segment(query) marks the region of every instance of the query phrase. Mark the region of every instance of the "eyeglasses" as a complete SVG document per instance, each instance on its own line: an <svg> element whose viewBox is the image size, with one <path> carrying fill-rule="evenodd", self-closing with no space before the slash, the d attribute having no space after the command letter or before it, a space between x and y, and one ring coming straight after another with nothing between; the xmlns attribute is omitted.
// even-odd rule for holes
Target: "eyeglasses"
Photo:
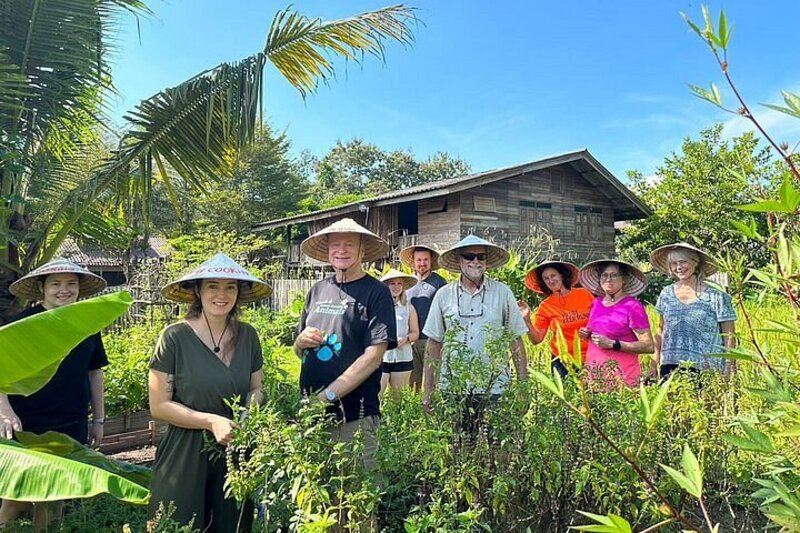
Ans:
<svg viewBox="0 0 800 533"><path fill-rule="evenodd" d="M622 277L621 276L621 275L617 273L612 273L608 274L603 274L600 276L600 280L603 281L614 281Z"/></svg>
<svg viewBox="0 0 800 533"><path fill-rule="evenodd" d="M473 311L473 308L470 309L468 313L463 313L462 310L461 300L460 302L462 292L466 292L459 285L457 292L457 298L458 316L462 318L471 318L482 317L484 313L484 303L486 292L485 286L481 288L481 299L478 312L477 313Z"/></svg>
<svg viewBox="0 0 800 533"><path fill-rule="evenodd" d="M467 261L472 261L476 259L482 262L486 260L487 254L485 253L460 253L460 257Z"/></svg>

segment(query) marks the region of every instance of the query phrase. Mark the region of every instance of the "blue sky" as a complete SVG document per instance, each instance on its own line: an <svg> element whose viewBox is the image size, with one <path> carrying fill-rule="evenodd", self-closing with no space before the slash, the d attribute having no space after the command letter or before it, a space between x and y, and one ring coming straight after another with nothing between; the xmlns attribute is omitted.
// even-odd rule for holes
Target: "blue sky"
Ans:
<svg viewBox="0 0 800 533"><path fill-rule="evenodd" d="M265 106L270 123L290 136L294 150L323 155L336 141L360 137L385 149L407 148L420 158L443 150L466 160L476 172L511 165L585 147L621 179L630 168L650 175L669 153L679 148L681 140L716 122L726 122L726 135L736 135L750 127L690 95L686 82L707 87L712 80L722 88L723 80L710 53L679 17L681 10L701 20L700 3L693 1L526 1L420 0L412 2L422 23L415 28L415 46L388 45L385 65L369 57L362 67L338 61L339 77L305 100L269 65L266 73ZM156 17L140 21L141 43L134 20L127 18L115 60L114 79L121 96L111 104L115 121L141 100L217 64L250 55L262 47L273 15L287 4L261 0L149 0ZM723 7L735 29L729 55L733 75L749 103L779 102L781 88L800 93L800 41L795 37L800 5L796 0L736 1L709 4L715 15ZM375 1L295 0L296 10L311 17L340 18L389 4ZM800 141L800 122L756 107L779 141ZM724 91L728 103L733 95Z"/></svg>

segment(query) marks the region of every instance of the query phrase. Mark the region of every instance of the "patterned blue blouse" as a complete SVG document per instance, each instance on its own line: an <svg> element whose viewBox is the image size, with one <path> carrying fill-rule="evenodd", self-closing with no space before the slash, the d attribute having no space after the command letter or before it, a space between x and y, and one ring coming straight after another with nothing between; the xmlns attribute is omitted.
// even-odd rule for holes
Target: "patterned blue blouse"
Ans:
<svg viewBox="0 0 800 533"><path fill-rule="evenodd" d="M680 301L675 294L674 284L664 288L660 294L655 309L660 314L663 324L663 333L661 347L661 364L678 364L682 362L690 362L702 370L708 368L723 370L725 363L725 358L711 356L725 351L720 330L720 322L735 321L737 317L732 305L731 297L727 294L711 287L706 287L695 302L686 304Z"/></svg>

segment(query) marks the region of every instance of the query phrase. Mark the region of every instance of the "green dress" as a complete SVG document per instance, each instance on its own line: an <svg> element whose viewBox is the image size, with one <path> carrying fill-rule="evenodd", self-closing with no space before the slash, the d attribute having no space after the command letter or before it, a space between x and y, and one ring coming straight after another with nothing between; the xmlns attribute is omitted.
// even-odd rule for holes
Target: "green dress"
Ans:
<svg viewBox="0 0 800 533"><path fill-rule="evenodd" d="M208 440L214 442L213 433L202 430L186 429L169 425L165 436L158 446L153 470L149 515L153 516L162 501L165 507L171 500L176 504L173 519L185 524L194 517L194 527L208 532L251 532L253 512L252 502L247 502L243 509L237 507L235 500L224 498L223 487L226 471L224 456L212 461L205 449L204 432ZM226 366L199 338L188 323L180 322L166 327L162 332L149 367L174 377L173 400L194 410L232 418L231 410L225 405L225 401L238 395L244 403L250 388L251 374L261 369L263 365L261 348L255 329L248 324L239 323L235 351L230 366Z"/></svg>

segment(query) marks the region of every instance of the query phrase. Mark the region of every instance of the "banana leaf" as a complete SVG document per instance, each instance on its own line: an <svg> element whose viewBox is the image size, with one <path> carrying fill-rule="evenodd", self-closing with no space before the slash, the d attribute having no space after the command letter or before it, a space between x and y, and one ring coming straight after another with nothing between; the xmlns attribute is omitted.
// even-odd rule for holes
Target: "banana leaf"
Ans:
<svg viewBox="0 0 800 533"><path fill-rule="evenodd" d="M52 378L61 362L71 350L87 337L103 329L126 311L132 302L131 296L125 290L89 299L34 315L0 328L0 393L29 395L39 390Z"/></svg>
<svg viewBox="0 0 800 533"><path fill-rule="evenodd" d="M112 459L100 452L81 444L67 435L53 431L49 431L41 435L25 431L15 432L15 439L27 449L50 454L97 467L120 476L144 487L148 487L151 479L151 469L146 467Z"/></svg>
<svg viewBox="0 0 800 533"><path fill-rule="evenodd" d="M144 479L142 472L127 471L125 477L106 468L122 471L128 468L113 464L109 458L104 461L80 451L76 451L76 457L82 460L89 459L92 464L42 451L48 448L48 442L40 442L32 448L11 440L0 439L0 499L8 499L33 502L56 501L77 498L85 498L107 493L122 501L135 504L146 504L150 494L148 488L134 481L128 477ZM63 452L68 448L63 443L56 440L52 443L54 448ZM45 433L43 441L54 440Z"/></svg>

